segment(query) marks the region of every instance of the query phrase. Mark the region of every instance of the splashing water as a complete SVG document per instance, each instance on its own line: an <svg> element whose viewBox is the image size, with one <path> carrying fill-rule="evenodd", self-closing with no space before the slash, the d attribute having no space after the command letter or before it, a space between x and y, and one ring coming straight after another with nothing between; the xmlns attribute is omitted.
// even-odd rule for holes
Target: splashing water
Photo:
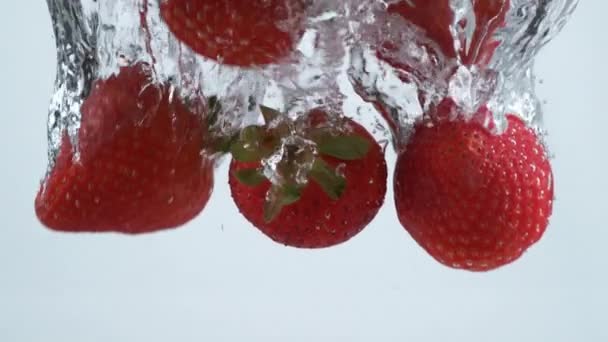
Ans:
<svg viewBox="0 0 608 342"><path fill-rule="evenodd" d="M221 134L228 135L245 125L251 118L255 108L252 104L260 102L265 94L265 80L258 70L245 70L224 66L198 56L183 45L171 35L159 16L159 3L155 0L143 0L139 1L125 0L99 1L93 0L48 0L48 5L51 13L58 54L58 64L55 91L51 105L48 125L51 167L57 154L63 132L67 130L72 140L76 140L81 115L80 107L90 92L93 82L97 79L104 79L117 72L123 66L144 62L152 66L157 81L167 81L174 87L176 95L191 104L200 102L200 98L216 97L221 101L223 114L219 116L214 128Z"/></svg>
<svg viewBox="0 0 608 342"><path fill-rule="evenodd" d="M144 62L152 66L156 78L172 85L176 96L191 104L214 97L221 103L222 111L211 129L218 136L229 136L244 126L262 121L258 105L263 104L277 109L292 120L305 115L314 108L322 108L329 113L341 114L346 101L358 103L358 112L345 114L365 123L381 139L387 139L389 130L397 146L406 140L412 124L421 116L435 109L448 97L468 117L484 107L492 111L496 127L504 128L504 114L515 113L540 130L542 109L535 93L534 58L540 49L560 31L577 5L577 0L345 0L312 0L306 2L304 31L300 38L292 54L276 64L247 68L227 65L200 56L178 41L162 20L159 11L161 0L47 0L52 18L58 53L57 78L49 116L49 160L52 168L64 130L76 143L80 120L80 107L90 92L94 81L116 73L121 66ZM295 131L290 139L285 139L285 149L296 143L306 150L308 142ZM358 96L374 105L381 115L365 110ZM265 165L271 171L281 160L274 155ZM387 128L378 120L385 118Z"/></svg>
<svg viewBox="0 0 608 342"><path fill-rule="evenodd" d="M403 144L407 139L409 131L416 119L437 109L447 98L457 106L457 112L469 118L485 107L493 114L493 121L487 123L488 128L494 127L498 133L506 128L505 114L516 114L540 132L542 112L535 90L534 59L540 49L560 31L576 7L577 0L538 0L534 1L512 0L439 0L435 1L397 0L376 4L367 18L354 26L358 42L352 46L349 75L357 93L381 112L393 131L396 144ZM361 12L370 13L369 7L361 7Z"/></svg>

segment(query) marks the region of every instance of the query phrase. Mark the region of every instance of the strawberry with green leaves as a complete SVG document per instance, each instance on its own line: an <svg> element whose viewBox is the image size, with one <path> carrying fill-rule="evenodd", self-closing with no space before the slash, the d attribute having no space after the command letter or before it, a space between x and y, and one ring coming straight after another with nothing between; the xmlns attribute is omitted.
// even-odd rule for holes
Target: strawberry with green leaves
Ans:
<svg viewBox="0 0 608 342"><path fill-rule="evenodd" d="M263 107L267 123L266 127L252 126L245 128L232 146L233 161L230 166L229 182L233 199L243 216L272 240L290 246L301 248L321 248L336 245L348 240L361 231L375 216L383 203L386 190L387 171L382 149L374 139L362 126L347 118L329 118L326 113L318 110L312 111L309 115L290 122L273 110Z"/></svg>
<svg viewBox="0 0 608 342"><path fill-rule="evenodd" d="M154 80L150 68L147 64L141 63L121 68L119 74L95 82L91 92L81 107L82 117L77 149L65 135L54 166L41 187L35 201L36 213L40 221L50 229L69 232L101 232L112 231L131 234L144 233L182 225L197 215L205 206L211 194L213 185L213 163L201 151L204 141L206 128L200 113L194 113L180 101L169 84L161 84Z"/></svg>
<svg viewBox="0 0 608 342"><path fill-rule="evenodd" d="M474 271L485 271L494 269L516 260L532 245L539 240L545 231L552 211L553 191L553 181L551 167L545 150L534 131L529 128L516 116L508 115L508 127L503 134L494 134L482 125L487 117L482 111L469 122L462 118L452 119L443 113L415 124L414 131L407 144L399 154L394 175L395 202L400 222L416 241L434 258L447 266ZM445 110L450 106L441 106L439 110Z"/></svg>
<svg viewBox="0 0 608 342"><path fill-rule="evenodd" d="M178 0L166 0L161 2L160 10L162 18L174 35L198 54L225 64L247 67L278 63L290 55L304 31L304 25L306 4L305 0Z"/></svg>

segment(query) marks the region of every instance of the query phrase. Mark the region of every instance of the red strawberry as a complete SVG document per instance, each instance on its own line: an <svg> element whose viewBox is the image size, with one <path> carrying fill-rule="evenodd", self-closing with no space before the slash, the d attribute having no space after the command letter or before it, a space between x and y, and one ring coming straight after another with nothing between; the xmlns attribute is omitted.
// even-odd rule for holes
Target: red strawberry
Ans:
<svg viewBox="0 0 608 342"><path fill-rule="evenodd" d="M473 64L482 65L488 65L500 43L493 37L497 30L505 26L507 13L510 7L510 0L473 0L473 4L476 21L475 28L468 51L463 58L463 63L469 65Z"/></svg>
<svg viewBox="0 0 608 342"><path fill-rule="evenodd" d="M349 119L344 118L332 124L350 132L339 135L329 135L325 133L314 136L326 120L321 120L312 126L308 132L310 138L317 142L317 148L320 155L310 153L312 168L305 176L308 181L305 185L299 185L294 182L288 182L282 186L272 185L259 170L260 163L256 161L248 162L235 159L231 162L229 182L233 199L240 211L251 223L276 242L299 248L321 248L336 245L348 240L361 231L375 216L383 203L386 190L387 171L382 149L369 133L361 126ZM294 166L293 159L307 160L307 151L296 148L294 153L288 155L277 168L281 177L289 179L293 176L300 177L300 168Z"/></svg>
<svg viewBox="0 0 608 342"><path fill-rule="evenodd" d="M252 66L276 63L290 54L303 32L305 0L227 0L223 1L213 0L168 0L161 3L161 16L175 36L196 52L208 58L214 59L226 64L242 66Z"/></svg>
<svg viewBox="0 0 608 342"><path fill-rule="evenodd" d="M447 266L475 271L487 271L509 263L520 257L525 250L540 239L546 228L552 211L553 189L552 171L544 149L534 132L515 116L508 115L508 129L502 135L493 135L476 121L424 121L417 124L408 144L398 157L394 178L395 201L400 222L418 243L436 259Z"/></svg>
<svg viewBox="0 0 608 342"><path fill-rule="evenodd" d="M473 8L475 19L475 28L470 42L462 41L458 43L459 49L455 49L456 40L452 32L452 26L457 25L464 25L464 22L454 23L455 17L449 0L438 0L434 1L422 0L409 0L393 3L386 8L388 13L398 15L423 31L427 38L438 46L440 52L446 57L452 59L458 56L465 65L478 64L487 65L492 57L494 51L498 46L498 42L493 39L494 32L505 24L506 14L510 6L510 0L473 0ZM379 51L379 57L403 69L408 70L412 67L403 63L400 57L396 59L394 55L398 49L399 42L385 42L383 45L384 51Z"/></svg>
<svg viewBox="0 0 608 342"><path fill-rule="evenodd" d="M75 232L88 231L92 232L113 231L133 234L153 231L178 226L191 219L203 209L211 195L213 180L213 163L200 153L203 142L204 126L201 116L190 112L176 97L169 86L155 83L145 63L133 66L122 68L119 74L102 81L97 81L81 109L82 115L81 127L78 135L79 155L75 155L69 139L65 136L54 167L37 195L35 203L37 216L43 224L54 230Z"/></svg>
<svg viewBox="0 0 608 342"><path fill-rule="evenodd" d="M414 25L423 30L427 37L439 46L443 54L450 58L454 58L456 56L454 48L454 39L450 30L454 17L452 9L448 0L438 0L434 1L420 0L404 1L391 4L387 9L388 13L399 15Z"/></svg>

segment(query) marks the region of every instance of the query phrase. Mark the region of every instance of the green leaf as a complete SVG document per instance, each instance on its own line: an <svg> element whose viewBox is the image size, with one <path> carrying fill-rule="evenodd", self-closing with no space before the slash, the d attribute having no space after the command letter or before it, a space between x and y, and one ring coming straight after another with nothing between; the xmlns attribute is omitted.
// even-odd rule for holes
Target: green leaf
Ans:
<svg viewBox="0 0 608 342"><path fill-rule="evenodd" d="M264 204L264 220L267 224L268 223L274 220L280 213L284 205L279 202L280 201L275 201L267 200Z"/></svg>
<svg viewBox="0 0 608 342"><path fill-rule="evenodd" d="M234 173L234 175L238 181L248 186L254 187L259 185L267 179L260 170L253 168L247 169L242 169Z"/></svg>
<svg viewBox="0 0 608 342"><path fill-rule="evenodd" d="M232 143L230 147L230 151L234 159L240 162L254 162L259 161L263 158L260 150L249 144L244 143L240 140L237 140Z"/></svg>
<svg viewBox="0 0 608 342"><path fill-rule="evenodd" d="M227 153L231 151L231 147L233 143L236 139L238 137L234 136L225 136L221 137L217 137L214 141L213 139L213 145L214 151L222 153Z"/></svg>
<svg viewBox="0 0 608 342"><path fill-rule="evenodd" d="M332 138L331 131L326 127L310 127L307 131L307 136L318 145L320 144L328 138Z"/></svg>
<svg viewBox="0 0 608 342"><path fill-rule="evenodd" d="M266 124L267 124L272 121L276 118L281 115L281 113L275 109L261 105L260 106L260 110L264 119Z"/></svg>
<svg viewBox="0 0 608 342"><path fill-rule="evenodd" d="M367 154L370 148L370 143L363 137L356 135L347 135L343 136L331 136L322 138L318 143L318 148L320 153L326 155L334 157L343 160L358 160L364 158Z"/></svg>
<svg viewBox="0 0 608 342"><path fill-rule="evenodd" d="M238 137L231 142L230 151L234 159L235 159L241 162L253 162L261 160L263 156L263 152L259 149L261 136L261 132L262 128L258 126L248 126L242 130Z"/></svg>
<svg viewBox="0 0 608 342"><path fill-rule="evenodd" d="M318 183L323 190L331 199L336 200L340 198L346 187L346 179L340 175L325 162L321 159L317 158L314 163L309 175L316 183Z"/></svg>
<svg viewBox="0 0 608 342"><path fill-rule="evenodd" d="M270 189L266 200L264 204L264 218L265 222L270 222L276 218L280 213L284 206L292 204L296 202L300 199L301 195L300 189L294 185L287 184L282 186L274 186Z"/></svg>
<svg viewBox="0 0 608 342"><path fill-rule="evenodd" d="M298 201L301 197L301 193L300 188L294 185L290 184L287 184L281 187L280 197L280 200L283 205L289 205L294 203Z"/></svg>
<svg viewBox="0 0 608 342"><path fill-rule="evenodd" d="M239 139L246 143L257 144L260 140L263 132L262 131L262 127L253 125L252 126L248 126L244 128L241 132Z"/></svg>

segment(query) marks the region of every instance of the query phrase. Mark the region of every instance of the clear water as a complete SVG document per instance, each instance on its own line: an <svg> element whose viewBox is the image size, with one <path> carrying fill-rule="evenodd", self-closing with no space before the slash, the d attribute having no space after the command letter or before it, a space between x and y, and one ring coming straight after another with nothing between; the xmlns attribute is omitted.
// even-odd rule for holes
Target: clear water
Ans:
<svg viewBox="0 0 608 342"><path fill-rule="evenodd" d="M323 107L334 113L343 112L366 125L380 140L391 140L397 144L404 141L414 120L449 96L465 114L473 115L483 105L491 110L498 128L503 127L505 113L515 113L542 131L542 109L535 93L534 58L540 49L560 31L577 5L577 0L510 0L487 0L487 3L506 3L505 24L483 39L499 42L495 52L484 65L468 63L475 52L475 33L484 28L482 22L477 22L474 9L476 0L450 0L446 8L453 19L442 23L454 50L463 52L455 59L438 53L423 30L400 17L386 14L387 6L398 2L419 3L415 0L390 1L372 0L312 0L307 10L306 31L293 54L283 63L257 68L241 68L223 65L199 56L177 41L159 17L159 0L47 0L53 22L58 54L57 79L49 113L49 159L52 167L64 129L75 141L80 119L80 106L89 93L93 81L116 72L119 67L141 60L152 64L159 79L172 82L177 95L185 99L216 96L222 103L223 113L213 130L217 135L227 135L244 126L261 120L258 103L279 109L291 119L304 115L312 108ZM369 110L364 101L373 102L385 115ZM286 144L299 141L296 131ZM397 47L387 50L383 44L388 41Z"/></svg>
<svg viewBox="0 0 608 342"><path fill-rule="evenodd" d="M489 61L472 64L466 59L484 47L475 43L475 31L479 29L487 32L493 21L477 22L474 7L476 0L437 0L436 3L443 3L453 17L451 21L445 21L445 29L455 50L461 49L464 56L447 56L436 52L439 47L430 43L425 31L396 15L386 15L386 5L379 4L371 19L355 24L360 38L352 48L349 75L359 95L383 109L388 122L392 122L398 143L406 140L413 121L437 105L447 96L451 98L465 115L472 116L483 106L490 109L494 117L494 127L499 131L505 128L504 115L510 113L517 114L542 133L542 109L535 93L536 79L534 73L535 56L544 45L557 35L575 9L578 1L574 0L497 0L484 2L505 5L507 10L504 14L504 26L499 27L483 40L497 42L498 46ZM384 49L382 44L387 41L400 44L399 49ZM368 7L362 6L362 12L369 13ZM417 0L410 0L412 4L426 2ZM377 51L383 51L380 59ZM501 18L493 17L496 22Z"/></svg>

